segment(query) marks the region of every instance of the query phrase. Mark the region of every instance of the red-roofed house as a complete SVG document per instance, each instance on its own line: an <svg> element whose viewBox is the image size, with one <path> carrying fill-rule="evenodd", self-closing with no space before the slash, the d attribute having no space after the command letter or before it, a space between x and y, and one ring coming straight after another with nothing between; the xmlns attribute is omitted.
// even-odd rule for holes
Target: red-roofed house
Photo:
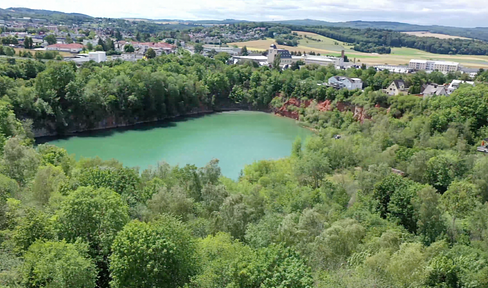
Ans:
<svg viewBox="0 0 488 288"><path fill-rule="evenodd" d="M84 46L81 44L76 43L66 44L58 44L60 43L56 44L50 45L46 47L46 50L51 50L65 52L78 53L82 50Z"/></svg>

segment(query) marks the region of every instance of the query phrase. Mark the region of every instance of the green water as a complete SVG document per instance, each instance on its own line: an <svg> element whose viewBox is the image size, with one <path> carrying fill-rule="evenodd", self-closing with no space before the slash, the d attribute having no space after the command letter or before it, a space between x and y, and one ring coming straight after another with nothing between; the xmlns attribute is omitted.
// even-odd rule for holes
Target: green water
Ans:
<svg viewBox="0 0 488 288"><path fill-rule="evenodd" d="M125 166L132 167L137 166L144 169L151 165L155 166L161 159L172 165L194 164L199 167L203 166L214 158L219 159L222 174L235 180L246 164L250 164L257 160L282 158L290 155L293 142L298 135L304 140L313 133L297 125L294 120L259 112L239 111L214 114L178 121L138 126L125 129L115 129L97 132L85 133L79 136L47 142L64 148L71 154L75 154L76 158L97 156L106 160L114 158L122 162Z"/></svg>

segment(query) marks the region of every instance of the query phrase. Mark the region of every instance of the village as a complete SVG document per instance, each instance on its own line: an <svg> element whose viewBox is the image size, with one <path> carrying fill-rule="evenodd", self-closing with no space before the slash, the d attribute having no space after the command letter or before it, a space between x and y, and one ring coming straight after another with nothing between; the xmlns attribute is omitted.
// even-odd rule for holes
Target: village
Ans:
<svg viewBox="0 0 488 288"><path fill-rule="evenodd" d="M362 69L373 67L377 71L386 70L394 74L409 74L418 71L450 73L460 72L466 75L462 80L453 80L449 83L441 84L429 83L423 84L417 96L428 97L435 95L451 95L461 84L473 85L478 70L464 67L457 62L411 59L407 66L397 65L366 65L349 61L343 49L340 56L321 55L311 52L299 53L278 47L273 43L267 51L247 51L246 47L229 46L225 43L240 41L250 41L276 35L273 29L255 26L238 26L226 24L218 25L203 25L187 31L168 31L157 34L139 33L107 28L111 26L116 27L115 23L96 24L92 21L81 23L75 23L66 26L53 24L41 19L23 17L0 21L2 46L4 52L13 49L9 56L17 56L40 59L53 59L63 61L72 61L78 66L91 61L98 63L109 61L134 61L152 58L166 54L174 54L178 51L186 51L192 54L201 54L207 57L213 57L219 53L224 54L229 65L251 62L255 65L272 67L276 66L282 69L299 68L308 65L332 66L339 70L351 68ZM334 76L319 84L336 89L359 90L365 88L361 79L342 76ZM400 78L381 91L390 96L409 94L409 86Z"/></svg>

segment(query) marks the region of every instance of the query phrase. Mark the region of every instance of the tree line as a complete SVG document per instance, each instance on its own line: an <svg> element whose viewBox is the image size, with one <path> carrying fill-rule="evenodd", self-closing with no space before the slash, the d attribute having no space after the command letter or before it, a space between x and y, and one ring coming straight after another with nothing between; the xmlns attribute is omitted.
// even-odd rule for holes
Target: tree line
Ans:
<svg viewBox="0 0 488 288"><path fill-rule="evenodd" d="M255 63L249 62L242 65L226 65L229 55L225 53L219 53L212 59L197 55L183 54L177 55L165 55L146 61L133 62L111 61L101 64L88 62L77 68L73 62L52 62L44 63L32 60L5 61L0 67L0 78L4 84L3 92L9 98L15 112L22 119L33 119L35 129L46 129L60 133L102 127L109 121L116 123L125 124L162 119L204 109L210 110L225 105L247 105L259 109L266 109L276 95L299 98L306 97L322 101L327 99L334 100L345 92L318 85L337 75L361 78L366 86L375 91L385 88L394 80L402 78L410 85L412 93L419 93L423 83L433 83L444 84L462 76L458 73L443 74L439 72L414 74L402 76L384 71L377 72L374 68L339 70L332 67L322 67L315 65L309 65L304 69L299 69L296 65L285 71L263 67L257 68Z"/></svg>

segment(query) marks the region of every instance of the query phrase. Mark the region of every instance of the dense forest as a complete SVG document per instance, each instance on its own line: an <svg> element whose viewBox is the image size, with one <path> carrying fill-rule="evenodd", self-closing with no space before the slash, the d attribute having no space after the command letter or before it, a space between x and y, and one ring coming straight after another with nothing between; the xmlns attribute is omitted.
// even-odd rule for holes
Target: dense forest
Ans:
<svg viewBox="0 0 488 288"><path fill-rule="evenodd" d="M488 133L488 86L478 83L477 87L463 86L448 97L421 98L414 96L388 96L378 91L400 76L372 69L337 70L332 67L306 66L301 69L280 71L247 63L240 65L224 65L226 55L220 54L211 59L196 55L181 54L158 57L147 61L129 62L86 63L81 68L66 62L4 61L0 65L0 287L346 287L488 287L488 158L474 148ZM72 127L91 127L108 116L127 121L162 118L206 107L210 108L239 103L256 108L278 107L291 97L312 102L309 106L297 107L302 122L318 132L313 138L295 140L288 158L272 161L260 161L244 167L240 178L236 181L221 176L217 159L200 168L191 165L172 167L163 162L142 171L114 160L84 159L77 161L63 149L49 145L33 146L32 128L52 126L61 133ZM359 77L368 85L364 92L330 89L318 84L332 75ZM415 89L424 82L444 83L461 75L434 73L401 76ZM327 100L333 105L354 105L364 108L370 117L358 122L351 111L319 110L317 105ZM480 71L477 80L488 80L488 72Z"/></svg>
<svg viewBox="0 0 488 288"><path fill-rule="evenodd" d="M292 69L281 71L264 67L257 68L253 62L238 66L225 64L229 56L225 53L217 54L213 59L181 52L181 54L164 56L149 60L136 62L110 61L103 64L87 63L78 68L71 62L43 62L32 60L9 59L0 63L0 94L11 103L13 110L19 118L32 120L36 129L46 129L60 133L94 128L105 122L110 118L116 123L132 123L162 119L204 110L210 110L228 105L240 104L258 109L267 109L274 96L294 97L299 99L305 97L322 101L348 98L351 91L340 91L316 84L326 82L330 77L340 75L362 78L365 86L374 91L387 87L393 80L404 78L410 85L410 93L420 93L422 84L429 83L443 84L457 78L467 80L467 74L453 73L445 75L439 72L402 75L391 74L387 71L377 72L374 68L338 70L333 67L308 66L304 69Z"/></svg>

